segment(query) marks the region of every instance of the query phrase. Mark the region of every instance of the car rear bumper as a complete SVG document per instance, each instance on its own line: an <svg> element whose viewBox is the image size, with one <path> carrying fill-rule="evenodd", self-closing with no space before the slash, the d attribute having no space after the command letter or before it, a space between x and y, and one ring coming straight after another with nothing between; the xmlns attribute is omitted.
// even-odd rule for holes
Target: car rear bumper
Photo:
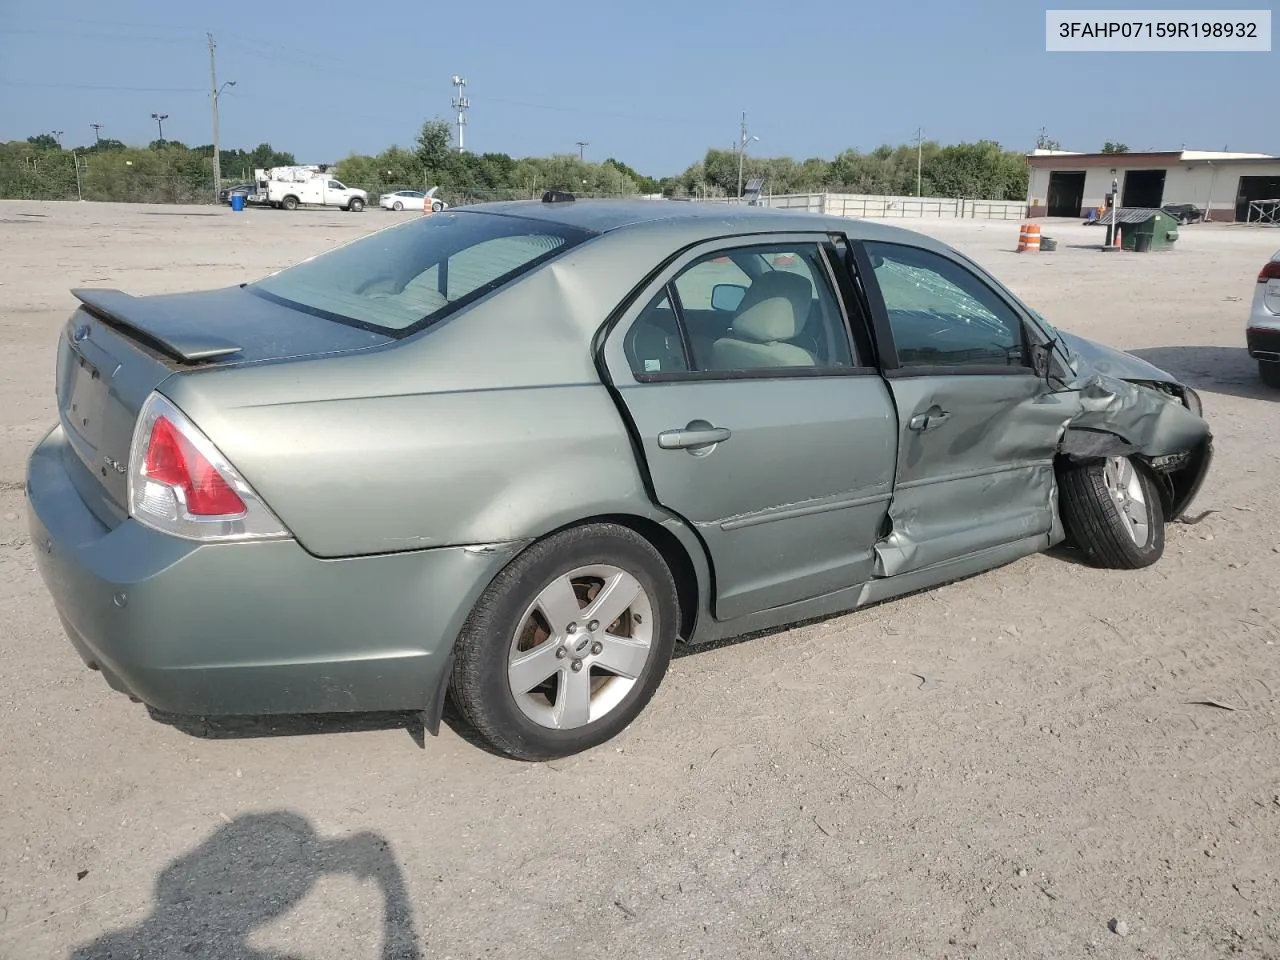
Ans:
<svg viewBox="0 0 1280 960"><path fill-rule="evenodd" d="M1272 361L1280 361L1280 317L1274 317L1270 321L1260 318L1255 314L1246 330L1246 340L1249 356L1253 358Z"/></svg>
<svg viewBox="0 0 1280 960"><path fill-rule="evenodd" d="M1246 339L1249 355L1257 360L1280 361L1280 313L1273 312L1277 299L1273 292L1269 297L1268 292L1275 286L1276 280L1266 284L1259 284L1254 296L1246 332Z"/></svg>
<svg viewBox="0 0 1280 960"><path fill-rule="evenodd" d="M444 681L453 641L477 597L521 544L476 548L455 547L335 560L317 559L293 541L201 544L164 535L130 519L108 530L84 504L62 464L66 439L58 426L39 443L29 459L27 479L28 519L38 566L70 640L86 664L101 670L111 686L167 713L233 715L419 709L432 707Z"/></svg>

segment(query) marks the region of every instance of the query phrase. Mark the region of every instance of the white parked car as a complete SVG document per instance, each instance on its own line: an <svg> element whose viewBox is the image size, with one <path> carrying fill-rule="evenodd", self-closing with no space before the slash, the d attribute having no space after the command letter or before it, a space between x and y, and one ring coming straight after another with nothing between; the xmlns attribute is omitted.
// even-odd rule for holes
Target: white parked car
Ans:
<svg viewBox="0 0 1280 960"><path fill-rule="evenodd" d="M1261 379L1267 386L1280 387L1280 250L1262 268L1258 276L1246 334L1246 339L1249 356L1257 360Z"/></svg>
<svg viewBox="0 0 1280 960"><path fill-rule="evenodd" d="M432 211L438 212L446 208L448 204L434 196L438 188L434 188L426 193L407 189L381 195L379 199L379 205L385 209L397 211L406 210L424 211L426 203L430 202Z"/></svg>

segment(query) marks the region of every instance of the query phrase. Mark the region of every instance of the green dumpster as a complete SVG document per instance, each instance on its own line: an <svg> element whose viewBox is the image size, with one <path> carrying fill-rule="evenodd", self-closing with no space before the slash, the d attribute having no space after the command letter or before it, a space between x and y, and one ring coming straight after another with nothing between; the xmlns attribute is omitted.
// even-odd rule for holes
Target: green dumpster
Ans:
<svg viewBox="0 0 1280 960"><path fill-rule="evenodd" d="M1178 237L1178 223L1175 218L1159 210L1143 210L1149 217L1133 216L1137 211L1125 211L1130 216L1121 218L1121 245L1125 250L1141 252L1167 250L1172 249Z"/></svg>

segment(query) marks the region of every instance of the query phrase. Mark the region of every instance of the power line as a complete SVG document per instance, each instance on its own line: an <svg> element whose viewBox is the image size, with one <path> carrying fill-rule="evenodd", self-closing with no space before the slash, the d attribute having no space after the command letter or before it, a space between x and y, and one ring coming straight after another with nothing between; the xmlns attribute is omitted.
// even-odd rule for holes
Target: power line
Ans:
<svg viewBox="0 0 1280 960"><path fill-rule="evenodd" d="M567 107L513 100L488 96L477 98L483 102L495 103L526 108L593 116L607 117L644 122L688 124L706 124L704 119L659 117L603 111L584 110L576 107Z"/></svg>
<svg viewBox="0 0 1280 960"><path fill-rule="evenodd" d="M86 19L78 16L74 19L77 25L100 26L115 28L129 28L148 29L177 32L191 34L190 28L186 26L170 25L154 21L140 22L136 21L108 20L100 20ZM27 14L22 17L25 21L41 22L51 22L61 24L66 22L66 17L48 16L42 16L38 14Z"/></svg>
<svg viewBox="0 0 1280 960"><path fill-rule="evenodd" d="M94 33L75 31L36 30L19 28L7 28L0 28L0 35L47 36L59 38L67 38L109 40L125 42L130 41L152 42L156 43L184 45L192 41L171 37L161 37L135 34L131 33L122 34Z"/></svg>
<svg viewBox="0 0 1280 960"><path fill-rule="evenodd" d="M0 80L0 86L8 86L35 89L70 89L108 91L184 93L205 93L202 88L148 87L86 84L62 83L33 83L22 81Z"/></svg>

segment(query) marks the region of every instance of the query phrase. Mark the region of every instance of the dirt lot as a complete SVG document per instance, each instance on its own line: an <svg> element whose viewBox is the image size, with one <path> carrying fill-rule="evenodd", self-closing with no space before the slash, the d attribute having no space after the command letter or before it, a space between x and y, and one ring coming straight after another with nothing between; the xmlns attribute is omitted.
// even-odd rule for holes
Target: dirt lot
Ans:
<svg viewBox="0 0 1280 960"><path fill-rule="evenodd" d="M492 757L451 727L420 749L401 717L370 717L329 724L252 721L181 728L158 722L83 667L64 637L37 575L26 535L22 488L26 451L53 420L53 343L79 285L115 286L138 293L193 289L246 280L391 221L393 216L4 202L0 210L0 768L0 957L141 957L591 957L1280 957L1280 611L1274 603L1280 581L1280 394L1264 391L1243 348L1243 327L1258 267L1280 244L1280 231L1191 225L1172 254L1099 254L1100 229L1054 223L1057 252L1017 256L1017 223L912 222L972 253L1059 325L1137 352L1200 388L1217 438L1217 461L1189 525L1171 525L1163 562L1140 573L1097 572L1062 554L1033 557L981 577L826 622L678 658L648 712L615 743L567 761L532 766Z"/></svg>

